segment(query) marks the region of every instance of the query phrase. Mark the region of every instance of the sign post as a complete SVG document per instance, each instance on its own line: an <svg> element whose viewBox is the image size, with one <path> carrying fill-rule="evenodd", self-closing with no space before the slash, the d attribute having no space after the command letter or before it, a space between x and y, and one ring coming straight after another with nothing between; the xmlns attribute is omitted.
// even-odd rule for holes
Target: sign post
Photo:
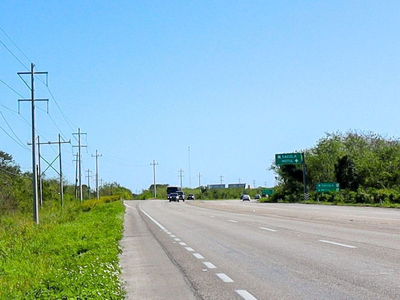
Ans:
<svg viewBox="0 0 400 300"><path fill-rule="evenodd" d="M304 195L305 200L308 200L309 197L306 182L306 172L305 157L304 152L302 153L291 153L275 154L275 162L277 166L286 165L291 165L302 164L303 174Z"/></svg>

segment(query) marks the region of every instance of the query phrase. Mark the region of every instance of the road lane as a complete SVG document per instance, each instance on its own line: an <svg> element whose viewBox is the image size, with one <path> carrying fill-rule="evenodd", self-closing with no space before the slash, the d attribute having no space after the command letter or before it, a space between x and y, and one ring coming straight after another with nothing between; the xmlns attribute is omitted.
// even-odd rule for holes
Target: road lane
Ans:
<svg viewBox="0 0 400 300"><path fill-rule="evenodd" d="M400 292L399 277L399 235L394 233L392 228L386 228L383 233L375 230L381 226L373 223L366 230L364 222L358 228L352 224L340 224L339 220L344 218L341 211L332 212L330 207L323 208L308 206L306 212L283 205L272 207L282 215L276 214L271 217L267 205L256 203L248 203L221 201L217 205L211 202L206 205L198 201L187 203L171 203L164 201L146 201L141 204L141 209L153 218L186 245L180 245L148 218L148 225L183 272L200 297L204 299L242 299L247 293L258 299L358 299L363 298L386 299L395 299ZM191 248L216 268L210 269L185 248ZM215 274L225 274L232 282L224 282ZM388 215L389 222L398 222L397 215ZM385 235L386 244L378 242L381 234ZM354 210L349 211L362 220L366 215L359 215ZM350 245L358 248L343 247L338 245ZM380 222L379 216L375 221ZM209 275L214 271L214 276Z"/></svg>

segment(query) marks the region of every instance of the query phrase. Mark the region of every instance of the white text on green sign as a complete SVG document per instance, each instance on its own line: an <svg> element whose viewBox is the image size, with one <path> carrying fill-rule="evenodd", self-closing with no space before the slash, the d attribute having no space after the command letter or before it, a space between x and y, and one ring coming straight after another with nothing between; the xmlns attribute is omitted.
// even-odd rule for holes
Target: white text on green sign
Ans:
<svg viewBox="0 0 400 300"><path fill-rule="evenodd" d="M303 161L302 157L302 153L286 153L282 154L276 154L275 157L276 165L284 165L297 164L301 164Z"/></svg>
<svg viewBox="0 0 400 300"><path fill-rule="evenodd" d="M317 183L316 186L317 192L338 192L340 189L339 183L325 182L327 183Z"/></svg>

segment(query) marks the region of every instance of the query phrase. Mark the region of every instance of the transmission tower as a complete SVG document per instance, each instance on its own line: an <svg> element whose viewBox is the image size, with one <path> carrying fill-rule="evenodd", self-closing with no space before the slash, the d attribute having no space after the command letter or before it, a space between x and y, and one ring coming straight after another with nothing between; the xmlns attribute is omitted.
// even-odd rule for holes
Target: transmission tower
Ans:
<svg viewBox="0 0 400 300"><path fill-rule="evenodd" d="M83 199L82 180L82 163L81 152L81 148L86 147L87 147L86 145L82 145L81 142L81 135L87 135L87 133L81 133L80 128L78 128L78 132L77 133L73 133L73 135L78 135L78 145L72 147L78 147L78 173L79 189L80 199L81 203Z"/></svg>
<svg viewBox="0 0 400 300"><path fill-rule="evenodd" d="M18 76L21 78L31 91L31 99L18 99L18 105L22 101L31 101L32 130L32 170L32 174L33 200L33 221L39 224L38 198L37 174L38 174L36 163L36 133L35 110L35 101L44 101L48 102L48 99L35 99L34 90L35 92L34 85L34 79L35 75L41 75L46 74L47 77L48 72L35 72L34 69L35 65L31 63L31 72L17 72ZM20 75L30 75L31 81L30 87Z"/></svg>

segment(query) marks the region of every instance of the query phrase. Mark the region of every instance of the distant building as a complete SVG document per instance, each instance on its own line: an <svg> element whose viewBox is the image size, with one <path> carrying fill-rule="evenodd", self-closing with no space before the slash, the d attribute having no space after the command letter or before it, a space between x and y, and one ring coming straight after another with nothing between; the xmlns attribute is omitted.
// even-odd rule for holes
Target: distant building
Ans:
<svg viewBox="0 0 400 300"><path fill-rule="evenodd" d="M208 189L223 189L225 188L225 184L211 184L207 185Z"/></svg>
<svg viewBox="0 0 400 300"><path fill-rule="evenodd" d="M246 187L246 183L236 183L234 184L228 184L228 188L240 188L245 189Z"/></svg>

